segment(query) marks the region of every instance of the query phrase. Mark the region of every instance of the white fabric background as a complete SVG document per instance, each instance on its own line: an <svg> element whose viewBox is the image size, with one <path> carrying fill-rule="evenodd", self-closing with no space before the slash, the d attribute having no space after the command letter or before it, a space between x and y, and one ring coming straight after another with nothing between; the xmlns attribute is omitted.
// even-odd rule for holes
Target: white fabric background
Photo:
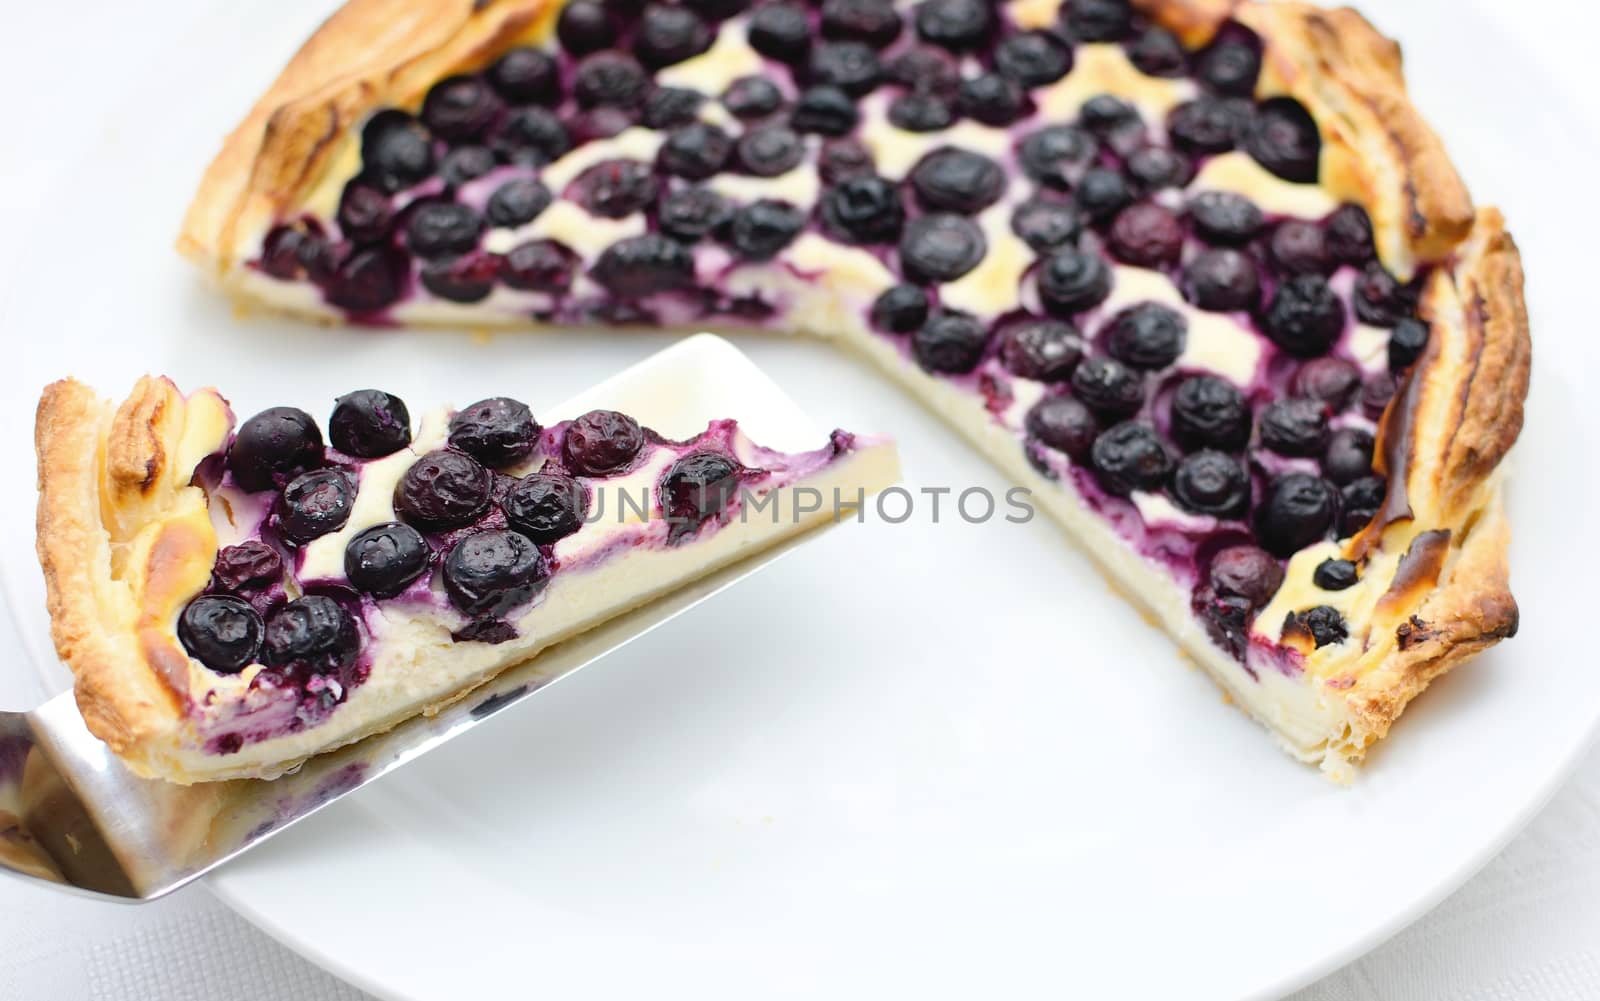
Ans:
<svg viewBox="0 0 1600 1001"><path fill-rule="evenodd" d="M1572 781L1498 859L1421 921L1361 960L1294 995L1292 1001L1404 998L1410 1001L1593 1001L1600 996L1600 748L1591 749ZM307 963L228 911L202 887L191 888L166 901L140 907L99 904L0 878L0 1001L360 1001L369 997ZM0 93L6 96L6 137L0 149L0 265L27 253L27 226L49 209L37 197L92 139L96 128L136 128L137 122L95 122L94 89L138 71L144 39L163 38L159 4L6 4L0 36ZM1484 4L1509 34L1547 58L1546 70L1592 98L1590 47L1600 17L1565 0L1523 0L1515 5ZM15 707L36 696L30 667L12 663L0 669L0 705ZM3 330L7 345L17 345L44 332ZM1448 24L1426 45L1450 45ZM1573 164L1574 178L1592 172L1594 164Z"/></svg>

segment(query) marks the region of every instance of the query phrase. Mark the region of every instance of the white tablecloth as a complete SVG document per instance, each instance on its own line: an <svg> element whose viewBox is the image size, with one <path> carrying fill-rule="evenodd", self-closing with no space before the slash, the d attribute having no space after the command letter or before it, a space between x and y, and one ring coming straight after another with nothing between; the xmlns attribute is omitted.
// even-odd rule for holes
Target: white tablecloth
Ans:
<svg viewBox="0 0 1600 1001"><path fill-rule="evenodd" d="M1570 784L1502 855L1432 913L1373 953L1294 996L1293 1001L1405 998L1409 1001L1592 1001L1600 997L1600 749L1593 749ZM165 901L139 907L106 905L36 888L0 875L0 1001L360 1001L368 996L310 965L227 910L202 887L193 887ZM160 5L109 3L84 4L9 4L0 36L0 94L6 94L6 140L0 144L0 266L27 250L25 221L48 208L36 199L92 137L98 96L124 73L135 73L148 48L170 47L173 27L159 23ZM1585 89L1596 16L1564 0L1526 0L1510 7L1489 4L1511 35L1548 59L1545 70ZM36 694L32 680L7 675L26 665L0 665L0 706L16 707ZM48 332L4 331L10 345ZM1552 32L1557 16L1586 22ZM121 121L106 128L136 128L136 121Z"/></svg>

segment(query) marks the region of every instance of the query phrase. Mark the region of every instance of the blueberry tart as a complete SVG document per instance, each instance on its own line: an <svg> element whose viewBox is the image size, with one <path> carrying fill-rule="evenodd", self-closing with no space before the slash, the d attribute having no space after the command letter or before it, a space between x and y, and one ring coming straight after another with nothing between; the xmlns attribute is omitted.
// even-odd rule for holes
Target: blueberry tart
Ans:
<svg viewBox="0 0 1600 1001"><path fill-rule="evenodd" d="M119 405L68 379L47 388L38 411L40 490L38 544L57 649L74 674L84 722L138 773L182 783L280 774L307 758L448 705L499 673L592 626L834 516L832 506L811 504L812 497L864 498L895 480L898 464L892 442L836 431L813 452L785 453L752 442L735 420L717 420L688 440L669 440L625 413L600 409L546 424L513 398L491 397L460 410L436 410L414 424L403 401L389 393L364 389L338 399L324 428L302 409L275 406L237 424L226 400L209 388L185 395L166 379L145 377Z"/></svg>
<svg viewBox="0 0 1600 1001"><path fill-rule="evenodd" d="M238 301L315 318L379 324L636 325L805 332L853 346L936 410L1022 484L1294 755L1343 778L1432 678L1515 631L1498 463L1519 434L1530 352L1518 252L1497 210L1475 206L1440 141L1408 100L1398 48L1352 10L1246 0L910 0L901 3L575 4L564 15L555 0L411 0L401 9L351 0L286 67L205 173L179 244ZM1347 586L1321 587L1316 570L1331 559L1354 566Z"/></svg>

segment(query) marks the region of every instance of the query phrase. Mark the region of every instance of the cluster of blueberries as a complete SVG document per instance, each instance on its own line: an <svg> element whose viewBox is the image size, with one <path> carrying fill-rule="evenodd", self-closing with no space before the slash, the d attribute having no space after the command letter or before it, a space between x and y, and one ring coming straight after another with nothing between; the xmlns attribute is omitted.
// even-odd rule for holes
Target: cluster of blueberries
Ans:
<svg viewBox="0 0 1600 1001"><path fill-rule="evenodd" d="M579 530L588 514L589 496L583 481L625 473L655 436L627 414L593 410L564 425L558 450L535 471L518 477L503 472L532 457L543 431L525 404L506 397L487 398L457 412L449 423L447 446L418 456L397 482L392 501L399 520L369 526L351 537L343 554L347 586L313 585L314 590L288 601L284 588L286 565L305 544L345 527L354 506L361 463L393 454L411 445L411 419L403 400L379 390L361 390L339 398L328 422L330 450L311 415L292 407L273 407L244 421L227 449L224 467L234 486L248 493L275 492L259 537L219 550L209 586L180 615L178 634L188 652L217 673L233 674L258 661L273 671L276 682L296 682L326 701L360 681L361 631L354 613L362 596L385 600L405 593L436 565L450 603L470 619L455 639L502 643L516 634L504 617L533 599L551 578L551 545ZM697 449L680 456L661 479L660 498L665 512L692 528L720 510L745 470L734 459L713 450Z"/></svg>

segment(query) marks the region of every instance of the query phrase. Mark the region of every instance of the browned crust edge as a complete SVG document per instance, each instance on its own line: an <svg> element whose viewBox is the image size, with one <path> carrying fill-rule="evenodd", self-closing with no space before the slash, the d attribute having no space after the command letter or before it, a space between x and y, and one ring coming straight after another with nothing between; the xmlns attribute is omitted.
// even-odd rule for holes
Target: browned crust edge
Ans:
<svg viewBox="0 0 1600 1001"><path fill-rule="evenodd" d="M251 248L240 247L299 204L338 155L340 145L372 109L387 105L409 107L440 77L485 64L556 11L560 0L348 0L303 44L242 122L229 134L207 170L188 209L177 242L178 250L220 278Z"/></svg>
<svg viewBox="0 0 1600 1001"><path fill-rule="evenodd" d="M188 485L193 463L184 450L195 443L186 400L167 380L144 377L119 407L72 379L47 386L37 408L35 438L38 463L37 551L44 578L54 646L74 675L76 700L88 729L143 774L159 774L158 754L181 723L189 660L173 635L172 622L179 606L203 586L215 552L215 539L200 491Z"/></svg>

